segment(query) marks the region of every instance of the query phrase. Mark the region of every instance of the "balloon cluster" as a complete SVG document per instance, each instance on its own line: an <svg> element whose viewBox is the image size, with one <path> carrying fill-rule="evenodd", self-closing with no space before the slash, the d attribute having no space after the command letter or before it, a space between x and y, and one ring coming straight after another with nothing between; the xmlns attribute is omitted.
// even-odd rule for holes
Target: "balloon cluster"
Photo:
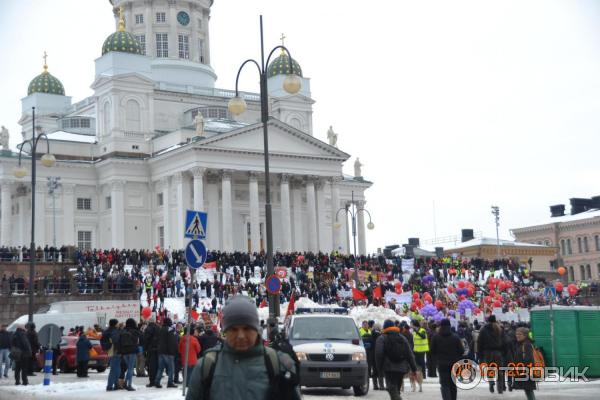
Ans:
<svg viewBox="0 0 600 400"><path fill-rule="evenodd" d="M459 314L464 315L466 311L466 309L474 310L476 307L474 303L470 300L467 299L460 302L459 302L458 306L458 310Z"/></svg>

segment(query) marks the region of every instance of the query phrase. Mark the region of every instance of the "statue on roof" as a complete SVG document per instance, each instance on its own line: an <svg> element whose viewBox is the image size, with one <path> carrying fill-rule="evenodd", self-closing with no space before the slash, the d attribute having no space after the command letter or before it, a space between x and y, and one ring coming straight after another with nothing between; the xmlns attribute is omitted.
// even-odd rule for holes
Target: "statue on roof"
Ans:
<svg viewBox="0 0 600 400"><path fill-rule="evenodd" d="M360 161L358 157L357 157L354 164L354 175L357 179L358 178L362 177L361 167L363 166Z"/></svg>
<svg viewBox="0 0 600 400"><path fill-rule="evenodd" d="M9 150L9 133L8 129L4 126L1 126L0 135L0 145L2 148L2 150Z"/></svg>
<svg viewBox="0 0 600 400"><path fill-rule="evenodd" d="M333 131L332 126L330 126L327 132L327 136L329 144L330 145L336 147L337 147L337 144L338 134Z"/></svg>
<svg viewBox="0 0 600 400"><path fill-rule="evenodd" d="M194 122L196 129L196 135L199 136L204 136L204 120L202 114L199 112L196 116L194 120Z"/></svg>

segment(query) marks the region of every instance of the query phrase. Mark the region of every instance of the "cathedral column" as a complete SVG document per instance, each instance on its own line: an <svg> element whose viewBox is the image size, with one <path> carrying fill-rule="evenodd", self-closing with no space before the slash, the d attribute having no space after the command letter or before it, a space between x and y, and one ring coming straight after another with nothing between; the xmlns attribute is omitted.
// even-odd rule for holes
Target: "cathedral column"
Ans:
<svg viewBox="0 0 600 400"><path fill-rule="evenodd" d="M316 183L317 190L316 194L317 202L318 245L318 250L324 253L327 253L331 251L331 236L330 231L328 228L326 216L325 195L325 187L326 183L323 179L319 179Z"/></svg>
<svg viewBox="0 0 600 400"><path fill-rule="evenodd" d="M30 241L27 234L28 223L27 222L27 211L28 198L25 191L25 187L22 186L17 188L17 195L16 199L18 208L18 233L17 246L25 246L29 247L29 243Z"/></svg>
<svg viewBox="0 0 600 400"><path fill-rule="evenodd" d="M199 211L205 211L204 200L204 184L203 180L206 169L202 167L196 167L191 170L193 177L193 198L194 200L193 209Z"/></svg>
<svg viewBox="0 0 600 400"><path fill-rule="evenodd" d="M145 0L145 11L144 15L146 43L146 55L152 57L156 57L155 50L155 42L156 38L153 34L153 30L152 29L154 21L154 16L152 12L152 0Z"/></svg>
<svg viewBox="0 0 600 400"><path fill-rule="evenodd" d="M290 193L289 182L290 176L286 174L282 174L280 183L281 201L281 213L282 233L282 237L281 246L282 252L288 252L292 251L291 232L291 221L290 198Z"/></svg>
<svg viewBox="0 0 600 400"><path fill-rule="evenodd" d="M169 177L166 177L161 180L162 191L163 197L163 228L164 248L171 248L171 229L170 206L170 198L169 181Z"/></svg>
<svg viewBox="0 0 600 400"><path fill-rule="evenodd" d="M35 240L36 246L44 247L46 243L46 216L45 197L47 189L45 182L36 184L36 186L35 223L36 228L35 231Z"/></svg>
<svg viewBox="0 0 600 400"><path fill-rule="evenodd" d="M336 251L340 251L342 246L341 235L343 225L342 212L344 217L347 214L343 211L338 214L338 210L340 209L340 191L338 183L338 179L332 179L330 184L331 190L332 203L331 216L333 222L332 225L332 248Z"/></svg>
<svg viewBox="0 0 600 400"><path fill-rule="evenodd" d="M303 236L302 209L302 203L301 182L295 181L294 180L292 188L293 216L294 248L293 246L294 251L301 251L305 250Z"/></svg>
<svg viewBox="0 0 600 400"><path fill-rule="evenodd" d="M75 231L74 220L75 203L74 194L75 184L66 184L62 183L63 202L62 206L63 212L63 238L62 242L57 243L58 246L63 244L67 246L77 244L75 238L74 229Z"/></svg>
<svg viewBox="0 0 600 400"><path fill-rule="evenodd" d="M357 212L357 222L358 244L358 255L366 255L366 234L365 230L364 211L359 211L361 212ZM357 201L357 210L364 208L365 201Z"/></svg>
<svg viewBox="0 0 600 400"><path fill-rule="evenodd" d="M260 222L259 218L260 214L259 205L259 194L257 173L253 172L249 172L249 202L250 224L250 229L251 251L254 252L260 252Z"/></svg>
<svg viewBox="0 0 600 400"><path fill-rule="evenodd" d="M168 52L169 58L173 58L177 59L179 57L178 44L177 28L178 24L177 19L177 15L176 2L173 0L168 0L169 5L168 12L166 17L168 20L169 25L168 42Z"/></svg>
<svg viewBox="0 0 600 400"><path fill-rule="evenodd" d="M12 217L12 201L11 197L12 183L6 180L2 180L0 188L1 194L0 200L1 204L0 215L1 224L0 231L0 242L2 246L9 246L13 245L12 230L12 225L11 221Z"/></svg>
<svg viewBox="0 0 600 400"><path fill-rule="evenodd" d="M121 180L111 182L111 247L119 249L123 249L125 246L125 232L124 193L125 181L119 181Z"/></svg>
<svg viewBox="0 0 600 400"><path fill-rule="evenodd" d="M203 19L203 23L205 26L203 30L205 36L203 41L204 45L204 64L209 65L211 61L210 58L210 31L209 27L210 17L210 8L204 9L205 17Z"/></svg>
<svg viewBox="0 0 600 400"><path fill-rule="evenodd" d="M199 62L198 47L198 15L196 11L198 6L190 2L190 27L191 31L190 42L190 60L195 62Z"/></svg>
<svg viewBox="0 0 600 400"><path fill-rule="evenodd" d="M228 252L233 251L233 240L232 207L231 185L232 171L224 170L221 175L222 183L222 223L223 237L222 250Z"/></svg>
<svg viewBox="0 0 600 400"><path fill-rule="evenodd" d="M173 174L172 183L174 187L176 198L176 216L173 225L175 232L173 235L173 246L177 249L183 249L185 245L184 243L185 217L186 212L185 201L187 197L185 193L184 180L184 176L182 172L177 172Z"/></svg>
<svg viewBox="0 0 600 400"><path fill-rule="evenodd" d="M306 250L313 252L318 252L318 240L317 219L315 195L315 181L311 178L307 178L306 185L307 204L308 226L308 245Z"/></svg>
<svg viewBox="0 0 600 400"><path fill-rule="evenodd" d="M219 217L219 191L217 183L218 181L218 176L213 173L207 174L207 193L208 207L207 234L207 243L210 250L217 250L221 248L220 243L220 225L221 225Z"/></svg>

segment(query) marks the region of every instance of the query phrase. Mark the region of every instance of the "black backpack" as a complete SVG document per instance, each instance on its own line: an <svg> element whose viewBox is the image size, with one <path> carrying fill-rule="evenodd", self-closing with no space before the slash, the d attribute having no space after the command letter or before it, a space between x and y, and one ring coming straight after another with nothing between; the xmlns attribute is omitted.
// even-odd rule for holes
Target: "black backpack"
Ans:
<svg viewBox="0 0 600 400"><path fill-rule="evenodd" d="M138 339L134 332L130 330L123 330L120 335L119 340L120 354L128 354L137 353L138 347Z"/></svg>
<svg viewBox="0 0 600 400"><path fill-rule="evenodd" d="M392 362L397 363L401 362L406 359L405 350L405 345L403 342L401 337L397 335L385 334L384 345L384 352L386 357Z"/></svg>

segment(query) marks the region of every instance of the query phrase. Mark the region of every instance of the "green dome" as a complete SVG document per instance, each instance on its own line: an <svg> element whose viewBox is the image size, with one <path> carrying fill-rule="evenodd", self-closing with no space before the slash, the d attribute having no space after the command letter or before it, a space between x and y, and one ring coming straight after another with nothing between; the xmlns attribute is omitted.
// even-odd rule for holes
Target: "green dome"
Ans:
<svg viewBox="0 0 600 400"><path fill-rule="evenodd" d="M28 95L31 95L33 93L44 93L60 95L65 95L64 87L60 81L49 73L47 71L47 67L45 67L43 72L31 81L28 87Z"/></svg>
<svg viewBox="0 0 600 400"><path fill-rule="evenodd" d="M111 51L123 52L128 53L138 54L142 54L141 46L136 38L131 33L124 31L119 30L107 37L103 45L102 50L102 55L103 55Z"/></svg>
<svg viewBox="0 0 600 400"><path fill-rule="evenodd" d="M291 74L290 59L287 54L288 53L283 52L282 54L273 61L272 61L268 67L267 73L268 77L271 77L282 74L285 75ZM297 60L292 59L294 73L302 78L302 71L300 65L295 61Z"/></svg>

